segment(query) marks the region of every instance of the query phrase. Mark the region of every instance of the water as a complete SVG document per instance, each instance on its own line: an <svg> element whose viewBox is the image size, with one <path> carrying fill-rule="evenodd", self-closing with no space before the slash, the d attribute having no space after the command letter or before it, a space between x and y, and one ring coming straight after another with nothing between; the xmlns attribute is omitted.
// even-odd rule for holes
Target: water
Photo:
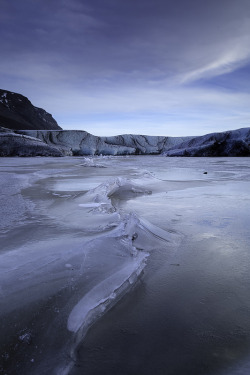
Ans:
<svg viewBox="0 0 250 375"><path fill-rule="evenodd" d="M1 180L3 187L11 180L12 190L7 201L11 208L2 222L1 249L2 276L6 269L8 277L2 277L1 321L3 364L0 373L13 374L48 374L68 372L72 375L109 374L162 374L172 375L205 374L236 375L249 373L250 339L249 238L250 196L250 167L248 158L170 158L145 156L139 157L97 158L93 160L78 158L53 159L49 158L3 159ZM89 318L88 326L80 320L83 309L101 299L99 292L105 300ZM69 324L74 310L82 328L76 333ZM135 270L139 271L113 295L111 290L121 285L121 275L132 275ZM19 216L14 210L18 206ZM4 192L8 196L8 187ZM102 293L106 289L106 298Z"/></svg>

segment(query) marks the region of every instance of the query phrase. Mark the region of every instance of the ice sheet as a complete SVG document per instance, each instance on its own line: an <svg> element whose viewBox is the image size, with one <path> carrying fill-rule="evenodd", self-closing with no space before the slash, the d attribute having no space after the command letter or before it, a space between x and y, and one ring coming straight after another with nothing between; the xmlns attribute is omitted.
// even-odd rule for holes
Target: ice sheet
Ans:
<svg viewBox="0 0 250 375"><path fill-rule="evenodd" d="M39 366L49 366L49 372L58 370L52 358L56 346L61 348L58 353L67 349L71 356L91 324L115 303L137 280L145 266L148 252L173 240L170 234L152 225L133 213L127 213L120 208L119 202L153 194L146 183L153 178L151 174L130 178L131 166L124 163L124 159L120 159L124 167L124 175L119 177L113 167L113 160L105 158L106 168L90 169L104 172L85 175L83 165L87 168L97 165L96 161L65 158L61 163L55 163L53 159L31 159L29 163L7 159L0 180L6 191L5 203L12 207L16 217L12 215L2 217L5 230L1 234L5 246L0 257L1 309L3 337L10 337L5 343L7 350L5 367L11 371L14 362L23 354L32 356L32 367L36 368L36 363L40 363L36 371L42 371ZM41 319L42 315L48 323L48 330L55 336L59 326L63 325L63 339L58 345L56 337L35 359L31 345L28 349L18 339L17 350L11 354L12 337L29 337L30 342L36 341L38 346L49 338L42 332ZM22 374L30 373L29 360L22 368ZM19 162L22 167L17 175L14 171ZM61 369L70 368L68 363L63 362ZM59 302L52 307L51 303L55 298ZM19 311L19 319L17 324L15 311ZM20 227L18 231L17 222ZM19 203L19 199L24 208Z"/></svg>
<svg viewBox="0 0 250 375"><path fill-rule="evenodd" d="M70 356L74 357L75 349L86 333L90 325L105 312L136 283L139 277L144 281L143 270L146 276L148 264L156 253L160 257L158 267L168 262L180 265L181 261L170 260L177 248L185 254L186 238L203 243L215 243L223 232L225 236L218 250L228 268L234 256L232 249L235 233L241 233L244 245L249 241L243 225L249 222L249 182L250 178L249 159L183 159L152 157L90 158L54 158L2 159L0 179L3 194L1 222L0 285L1 345L4 361L2 367L7 374L18 370L22 375L64 373L71 371ZM215 272L207 257L206 269ZM150 289L150 280L146 278L145 287ZM200 264L189 272L194 275ZM173 281L169 280L169 288L176 278L174 273ZM106 168L92 168L100 164Z"/></svg>

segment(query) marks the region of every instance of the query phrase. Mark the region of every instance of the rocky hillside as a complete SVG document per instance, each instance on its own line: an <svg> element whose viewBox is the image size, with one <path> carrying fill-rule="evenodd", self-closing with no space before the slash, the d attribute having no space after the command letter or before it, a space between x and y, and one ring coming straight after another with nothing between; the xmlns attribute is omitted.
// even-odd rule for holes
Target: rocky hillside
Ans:
<svg viewBox="0 0 250 375"><path fill-rule="evenodd" d="M244 128L236 130L217 133L213 133L193 138L191 140L187 140L171 148L167 151L165 153L166 156L193 156L200 157L223 156L250 156L250 128Z"/></svg>
<svg viewBox="0 0 250 375"><path fill-rule="evenodd" d="M41 129L52 130L59 130L61 129L57 123L52 116L43 109L35 107L25 96L5 90L0 89L0 126L15 130L26 129L43 130Z"/></svg>

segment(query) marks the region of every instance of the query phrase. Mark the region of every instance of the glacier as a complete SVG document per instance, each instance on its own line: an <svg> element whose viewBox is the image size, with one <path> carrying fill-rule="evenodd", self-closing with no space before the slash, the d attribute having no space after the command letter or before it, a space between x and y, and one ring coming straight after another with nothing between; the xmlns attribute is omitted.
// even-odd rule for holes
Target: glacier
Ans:
<svg viewBox="0 0 250 375"><path fill-rule="evenodd" d="M213 133L187 140L175 146L164 152L166 156L194 156L198 157L231 156L250 156L250 128L243 128L235 130L224 132L217 133Z"/></svg>
<svg viewBox="0 0 250 375"><path fill-rule="evenodd" d="M218 133L213 133L197 137L188 136L182 137L154 136L129 134L106 137L101 137L95 136L85 131L71 130L11 130L2 127L0 130L0 156L80 156L109 155L113 156L126 155L153 155L162 154L168 156L250 156L250 129L246 128Z"/></svg>
<svg viewBox="0 0 250 375"><path fill-rule="evenodd" d="M95 136L85 131L69 130L52 131L40 130L25 130L20 133L36 138L49 145L58 148L63 155L73 156L86 155L123 155L146 154L159 154L163 151L168 149L181 142L187 139L191 139L191 137L174 137L158 136L136 135L131 134L106 137L101 137Z"/></svg>

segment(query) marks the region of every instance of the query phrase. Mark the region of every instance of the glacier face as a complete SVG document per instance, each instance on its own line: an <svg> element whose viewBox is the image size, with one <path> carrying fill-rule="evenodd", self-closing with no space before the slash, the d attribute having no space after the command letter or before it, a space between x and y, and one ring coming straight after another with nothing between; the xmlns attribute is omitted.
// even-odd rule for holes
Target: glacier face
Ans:
<svg viewBox="0 0 250 375"><path fill-rule="evenodd" d="M218 133L213 133L198 137L192 138L191 140L187 140L169 149L165 154L167 156L200 156L204 157L209 156L250 156L250 128L243 128L241 129Z"/></svg>
<svg viewBox="0 0 250 375"><path fill-rule="evenodd" d="M0 156L60 156L64 156L55 146L47 144L39 139L31 136L22 134L18 134L6 128L0 127Z"/></svg>
<svg viewBox="0 0 250 375"><path fill-rule="evenodd" d="M21 132L21 133L41 140L48 145L57 147L64 155L72 156L89 155L128 155L159 154L180 143L191 138L192 137L170 137L158 136L136 135L128 134L109 137L101 137L95 136L85 131L70 130L54 131L44 131L26 130Z"/></svg>
<svg viewBox="0 0 250 375"><path fill-rule="evenodd" d="M246 128L219 133L213 133L198 137L174 137L139 135L128 134L108 137L101 137L95 136L85 131L75 130L20 130L14 131L0 128L0 156L69 156L100 155L111 155L115 156L124 155L150 155L162 154L168 156L250 156L250 128Z"/></svg>

